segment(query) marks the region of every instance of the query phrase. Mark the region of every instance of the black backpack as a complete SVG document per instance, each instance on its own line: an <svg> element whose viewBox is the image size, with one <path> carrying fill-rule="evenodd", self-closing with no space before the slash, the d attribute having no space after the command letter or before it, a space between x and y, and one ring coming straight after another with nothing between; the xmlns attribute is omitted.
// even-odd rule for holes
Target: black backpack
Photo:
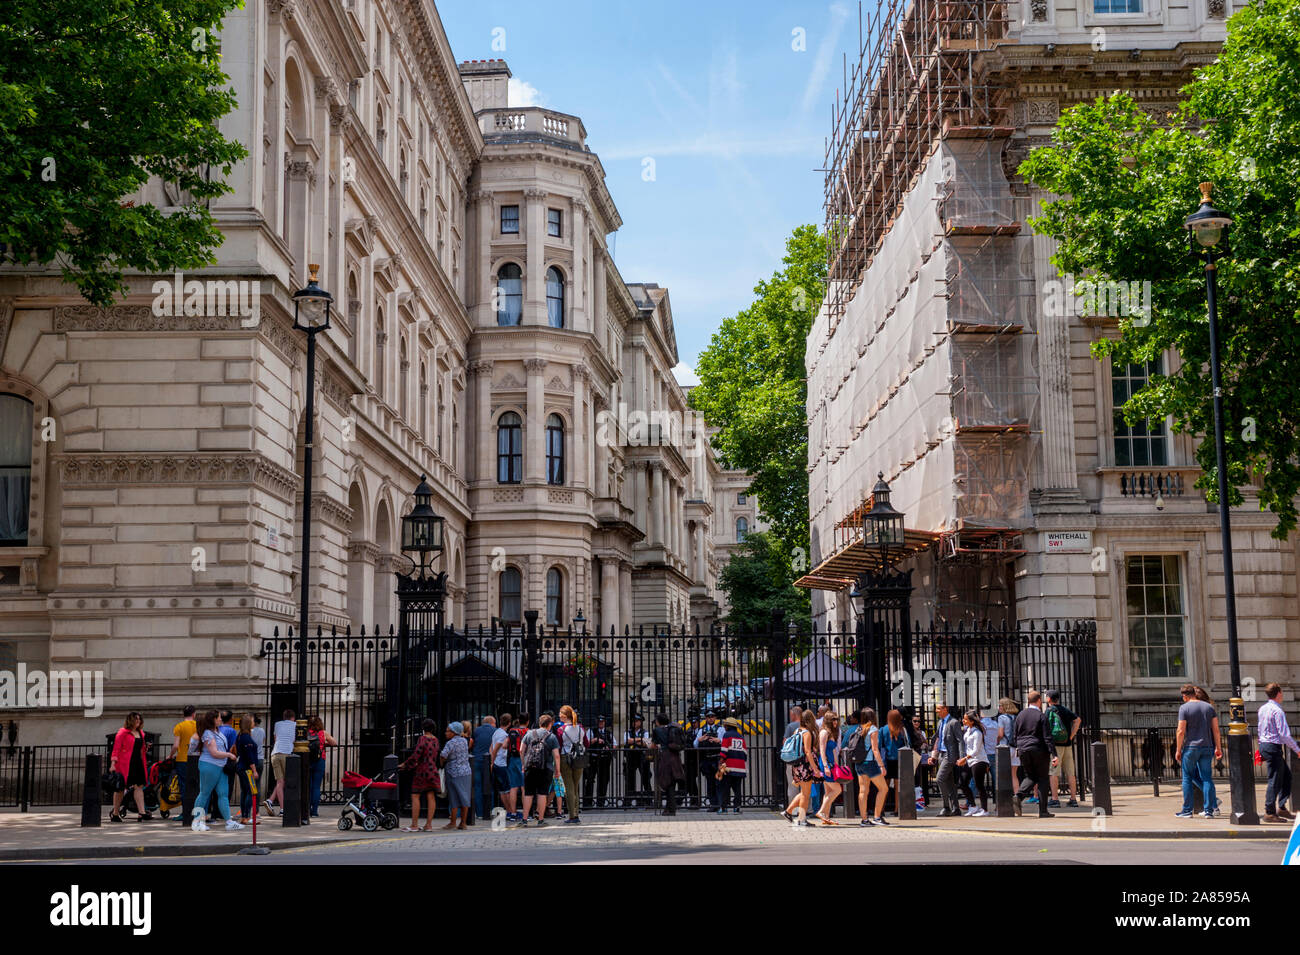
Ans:
<svg viewBox="0 0 1300 955"><path fill-rule="evenodd" d="M866 762L872 755L869 738L870 734L865 727L860 726L844 749L845 759L849 764L854 765Z"/></svg>

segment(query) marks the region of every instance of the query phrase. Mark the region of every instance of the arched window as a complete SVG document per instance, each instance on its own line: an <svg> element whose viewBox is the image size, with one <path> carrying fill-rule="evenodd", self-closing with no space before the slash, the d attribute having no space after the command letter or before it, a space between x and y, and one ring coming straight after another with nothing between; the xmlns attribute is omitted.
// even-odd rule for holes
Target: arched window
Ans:
<svg viewBox="0 0 1300 955"><path fill-rule="evenodd" d="M500 577L499 610L499 618L506 623L518 624L522 622L522 604L521 597L522 577L520 571L513 567L507 567L502 572Z"/></svg>
<svg viewBox="0 0 1300 955"><path fill-rule="evenodd" d="M33 412L33 404L16 395L0 394L0 546L26 546L28 542L29 512L31 485Z"/></svg>
<svg viewBox="0 0 1300 955"><path fill-rule="evenodd" d="M520 483L522 479L522 421L518 413L508 412L498 419L498 482L504 484L513 484Z"/></svg>
<svg viewBox="0 0 1300 955"><path fill-rule="evenodd" d="M561 571L554 567L547 571L546 586L546 621L548 625L558 626L561 622L562 606L562 587L563 579Z"/></svg>
<svg viewBox="0 0 1300 955"><path fill-rule="evenodd" d="M744 517L739 517L736 522L736 541L739 543L744 541L748 532L748 520Z"/></svg>
<svg viewBox="0 0 1300 955"><path fill-rule="evenodd" d="M564 328L564 284L562 275L557 268L553 267L547 270L546 279L547 310L549 326L555 328Z"/></svg>
<svg viewBox="0 0 1300 955"><path fill-rule="evenodd" d="M514 263L507 263L498 270L497 295L497 326L517 326L521 324L522 312L522 269Z"/></svg>
<svg viewBox="0 0 1300 955"><path fill-rule="evenodd" d="M564 425L562 420L558 415L553 414L548 417L546 427L546 453L547 483L553 485L564 485Z"/></svg>

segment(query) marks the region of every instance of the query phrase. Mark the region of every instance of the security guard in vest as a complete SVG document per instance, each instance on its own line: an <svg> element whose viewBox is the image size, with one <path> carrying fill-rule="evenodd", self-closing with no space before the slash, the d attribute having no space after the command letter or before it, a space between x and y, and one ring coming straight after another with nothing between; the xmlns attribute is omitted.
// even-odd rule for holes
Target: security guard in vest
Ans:
<svg viewBox="0 0 1300 955"><path fill-rule="evenodd" d="M644 729L642 717L638 714L633 714L631 718L632 726L624 734L623 747L626 751L624 768L625 780L624 807L635 806L640 793L640 803L647 806L651 805L651 763L645 756L650 743L650 733ZM639 791L636 786L636 780L639 773L642 785Z"/></svg>
<svg viewBox="0 0 1300 955"><path fill-rule="evenodd" d="M706 713L704 721L697 730L694 736L694 746L699 755L699 772L704 776L706 783L706 791L709 808L714 809L718 807L718 798L716 774L721 744L722 725L718 722L717 711L711 710Z"/></svg>
<svg viewBox="0 0 1300 955"><path fill-rule="evenodd" d="M596 727L589 729L589 740L587 744L590 761L588 768L583 777L584 801L588 807L604 807L608 791L615 740L607 718L603 715L599 715ZM593 802L593 789L596 797Z"/></svg>

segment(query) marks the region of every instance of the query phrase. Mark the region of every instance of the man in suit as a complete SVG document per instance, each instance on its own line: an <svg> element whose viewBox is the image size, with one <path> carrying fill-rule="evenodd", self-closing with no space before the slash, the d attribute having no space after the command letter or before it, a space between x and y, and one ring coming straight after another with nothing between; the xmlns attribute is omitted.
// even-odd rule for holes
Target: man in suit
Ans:
<svg viewBox="0 0 1300 955"><path fill-rule="evenodd" d="M935 755L938 760L936 780L944 805L938 816L942 817L957 816L961 814L955 778L956 762L964 754L964 748L960 721L949 713L949 707L940 703L935 709L939 720L935 736Z"/></svg>
<svg viewBox="0 0 1300 955"><path fill-rule="evenodd" d="M1015 797L1015 813L1021 816L1023 802L1037 786L1039 794L1039 818L1050 818L1055 816L1048 809L1047 798L1050 793L1050 769L1058 763L1057 753L1043 708L1042 695L1037 691L1031 691L1027 698L1027 705L1016 717L1014 725L1014 736L1016 749L1020 759L1022 780Z"/></svg>

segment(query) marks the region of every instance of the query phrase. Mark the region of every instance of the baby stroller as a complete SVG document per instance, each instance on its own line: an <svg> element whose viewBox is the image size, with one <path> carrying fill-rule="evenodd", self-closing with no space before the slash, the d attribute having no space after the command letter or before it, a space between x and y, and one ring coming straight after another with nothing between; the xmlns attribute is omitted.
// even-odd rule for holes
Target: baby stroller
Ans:
<svg viewBox="0 0 1300 955"><path fill-rule="evenodd" d="M144 790L145 806L151 811L156 807L163 819L169 818L170 810L181 803L179 774L174 760L170 757L156 762L150 766L148 778L149 784Z"/></svg>
<svg viewBox="0 0 1300 955"><path fill-rule="evenodd" d="M341 781L344 790L345 804L337 824L339 831L349 831L357 820L365 831L372 832L379 829L392 830L398 826L398 818L395 812L398 796L395 774L390 774L387 779L371 779L350 770L344 772Z"/></svg>

